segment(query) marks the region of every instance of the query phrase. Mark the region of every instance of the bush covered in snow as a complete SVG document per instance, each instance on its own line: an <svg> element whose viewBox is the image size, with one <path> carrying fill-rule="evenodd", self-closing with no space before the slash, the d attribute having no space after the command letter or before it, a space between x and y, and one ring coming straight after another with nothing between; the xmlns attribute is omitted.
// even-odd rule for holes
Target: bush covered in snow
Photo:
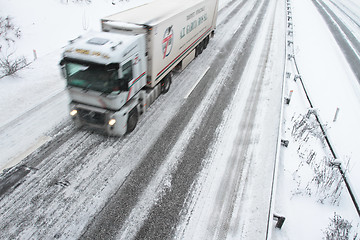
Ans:
<svg viewBox="0 0 360 240"><path fill-rule="evenodd" d="M340 200L340 196L343 188L343 182L341 174L336 167L331 164L333 160L331 156L321 156L321 154L317 154L317 149L325 148L324 145L324 136L313 114L309 114L305 115L300 115L292 119L293 123L292 136L298 145L297 150L298 155L301 160L296 170L293 174L293 178L297 183L297 188L293 194L301 194L316 197L318 202L323 203L327 202L331 204L338 204Z"/></svg>
<svg viewBox="0 0 360 240"><path fill-rule="evenodd" d="M1 71L0 77L13 74L20 69L26 66L27 64L25 57L14 57L16 40L21 38L21 32L19 27L15 26L13 20L10 16L4 17L0 17L0 73Z"/></svg>
<svg viewBox="0 0 360 240"><path fill-rule="evenodd" d="M351 231L352 229L352 225L348 220L344 219L339 215L335 213L334 212L334 217L330 219L330 222L326 230L324 231L325 237L324 239L329 240L347 240L352 239L350 240L355 240L359 239L358 237L358 233L354 232L356 231Z"/></svg>

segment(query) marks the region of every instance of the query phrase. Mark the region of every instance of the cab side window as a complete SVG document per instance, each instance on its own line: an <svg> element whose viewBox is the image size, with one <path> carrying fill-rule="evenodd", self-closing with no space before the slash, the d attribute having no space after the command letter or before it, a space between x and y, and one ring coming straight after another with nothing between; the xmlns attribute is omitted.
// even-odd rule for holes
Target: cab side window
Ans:
<svg viewBox="0 0 360 240"><path fill-rule="evenodd" d="M122 70L122 75L124 80L128 82L132 80L133 79L132 62L131 60L129 61L124 64L123 63Z"/></svg>

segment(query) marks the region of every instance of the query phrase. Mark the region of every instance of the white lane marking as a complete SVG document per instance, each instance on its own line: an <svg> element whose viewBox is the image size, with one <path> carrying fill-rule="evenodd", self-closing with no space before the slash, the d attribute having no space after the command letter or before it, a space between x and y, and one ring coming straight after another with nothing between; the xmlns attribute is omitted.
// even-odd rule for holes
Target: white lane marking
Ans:
<svg viewBox="0 0 360 240"><path fill-rule="evenodd" d="M210 69L210 65L204 72L198 80L190 90L186 96L185 95L184 99L187 99L192 92L195 88L205 75L208 71Z"/></svg>

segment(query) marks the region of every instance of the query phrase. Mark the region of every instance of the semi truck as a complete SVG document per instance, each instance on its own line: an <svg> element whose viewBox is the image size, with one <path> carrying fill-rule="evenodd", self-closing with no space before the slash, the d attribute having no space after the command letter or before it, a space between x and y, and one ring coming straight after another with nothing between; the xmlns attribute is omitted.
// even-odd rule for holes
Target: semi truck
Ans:
<svg viewBox="0 0 360 240"><path fill-rule="evenodd" d="M66 87L70 97L70 114L76 125L103 129L108 135L121 136L134 130L136 126L140 115L144 113L159 95L169 91L174 70L182 70L198 55L206 48L215 31L218 8L218 0L155 0L149 3L117 13L101 19L101 32L89 32L71 41L65 48L60 62L61 72L67 82Z"/></svg>

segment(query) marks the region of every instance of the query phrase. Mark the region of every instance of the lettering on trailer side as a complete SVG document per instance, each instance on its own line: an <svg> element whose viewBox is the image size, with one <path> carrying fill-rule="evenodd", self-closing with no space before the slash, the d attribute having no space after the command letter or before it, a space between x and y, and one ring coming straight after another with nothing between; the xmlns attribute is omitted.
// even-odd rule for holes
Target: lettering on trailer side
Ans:
<svg viewBox="0 0 360 240"><path fill-rule="evenodd" d="M203 13L205 10L205 6L203 6L190 14L186 16L186 21L192 20L190 21L192 22L188 22L186 26L181 29L180 34L180 39L184 38L186 35L190 33L195 29L202 24L208 19L207 14L208 13ZM198 15L201 14L203 14L196 19L193 18Z"/></svg>

